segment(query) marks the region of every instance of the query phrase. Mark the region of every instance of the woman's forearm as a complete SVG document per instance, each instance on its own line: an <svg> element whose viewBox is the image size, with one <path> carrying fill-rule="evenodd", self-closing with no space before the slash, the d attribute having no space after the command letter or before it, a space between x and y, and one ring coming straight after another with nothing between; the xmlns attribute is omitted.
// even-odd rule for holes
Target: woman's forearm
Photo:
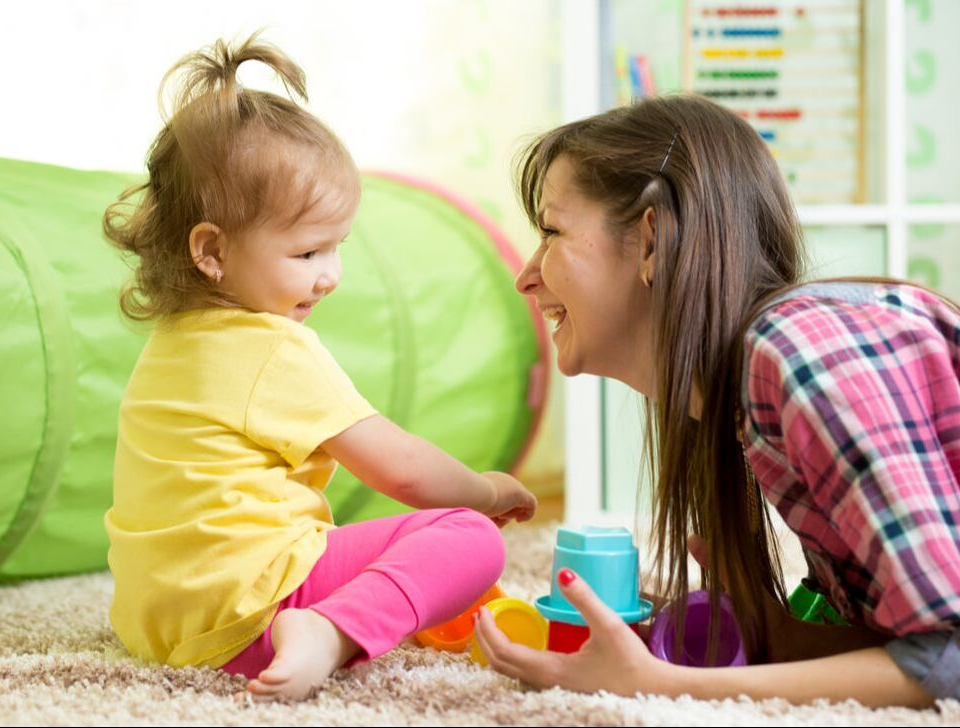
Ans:
<svg viewBox="0 0 960 728"><path fill-rule="evenodd" d="M897 705L919 708L930 706L934 699L914 680L903 673L886 651L879 646L816 659L785 663L756 665L741 667L713 668L678 667L672 672L668 693L674 696L687 694L699 699L720 699L745 695L753 699L782 698L798 705L823 698L833 701L841 701L852 698L867 706L875 707Z"/></svg>

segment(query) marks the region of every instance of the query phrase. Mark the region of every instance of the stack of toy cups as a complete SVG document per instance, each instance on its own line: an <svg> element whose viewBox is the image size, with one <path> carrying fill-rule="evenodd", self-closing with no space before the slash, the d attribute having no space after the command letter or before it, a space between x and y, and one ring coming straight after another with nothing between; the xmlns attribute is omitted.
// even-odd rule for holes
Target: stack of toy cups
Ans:
<svg viewBox="0 0 960 728"><path fill-rule="evenodd" d="M567 567L588 583L604 603L612 609L637 633L639 623L651 614L652 604L639 598L638 552L628 529L588 526L581 530L562 528L558 529L554 553L550 594L536 600L536 608L549 622L547 649L559 652L576 652L589 635L589 630L584 619L562 594L558 584L558 572Z"/></svg>

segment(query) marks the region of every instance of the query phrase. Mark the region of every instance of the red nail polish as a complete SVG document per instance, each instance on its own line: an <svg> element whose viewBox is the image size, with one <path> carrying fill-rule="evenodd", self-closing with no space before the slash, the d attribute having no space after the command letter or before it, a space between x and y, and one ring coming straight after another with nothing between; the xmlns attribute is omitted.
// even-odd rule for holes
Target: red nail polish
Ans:
<svg viewBox="0 0 960 728"><path fill-rule="evenodd" d="M576 574L567 568L562 568L558 573L558 582L563 586L569 586L576 578Z"/></svg>

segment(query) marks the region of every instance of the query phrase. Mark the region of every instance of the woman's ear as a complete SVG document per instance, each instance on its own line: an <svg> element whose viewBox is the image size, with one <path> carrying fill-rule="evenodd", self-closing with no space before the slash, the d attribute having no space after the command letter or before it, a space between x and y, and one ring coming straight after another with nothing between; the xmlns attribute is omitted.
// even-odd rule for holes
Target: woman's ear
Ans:
<svg viewBox="0 0 960 728"><path fill-rule="evenodd" d="M640 240L640 277L646 287L653 287L653 277L656 266L656 259L655 238L656 224L654 208L650 206L644 211L638 224Z"/></svg>
<svg viewBox="0 0 960 728"><path fill-rule="evenodd" d="M191 257L197 267L203 274L219 283L223 275L222 267L225 244L225 237L219 227L210 222L200 222L190 230L189 242Z"/></svg>

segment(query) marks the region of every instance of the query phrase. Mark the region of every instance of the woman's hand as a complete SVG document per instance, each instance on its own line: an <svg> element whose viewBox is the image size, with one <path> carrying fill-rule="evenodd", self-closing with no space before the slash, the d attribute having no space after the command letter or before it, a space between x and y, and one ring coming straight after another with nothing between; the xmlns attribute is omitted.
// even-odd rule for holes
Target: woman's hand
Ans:
<svg viewBox="0 0 960 728"><path fill-rule="evenodd" d="M511 520L515 520L519 522L530 520L535 513L537 506L537 499L516 479L506 473L490 471L481 474L492 484L495 496L492 506L482 512L491 518L498 527L502 527Z"/></svg>
<svg viewBox="0 0 960 728"><path fill-rule="evenodd" d="M745 695L755 699L782 698L797 704L826 699L837 702L853 698L868 706L902 705L914 707L929 707L933 701L917 682L907 677L882 648L864 649L824 658L779 664L705 669L673 665L653 657L644 644L617 615L599 600L583 580L575 577L571 580L559 579L564 596L584 617L592 633L579 652L570 654L540 651L509 641L497 627L489 610L481 608L475 633L480 646L491 665L500 672L539 688L557 686L582 693L603 690L630 697L638 693L659 694L671 697L687 694L699 700L725 699Z"/></svg>
<svg viewBox="0 0 960 728"><path fill-rule="evenodd" d="M570 654L538 650L512 642L499 630L489 610L482 608L475 629L477 640L491 666L499 672L539 688L555 686L581 692L604 690L626 696L634 696L638 691L675 695L679 694L675 682L678 673L675 667L654 657L640 638L624 623L620 617L600 600L585 581L566 569L557 574L562 594L583 616L590 630L590 636L578 652Z"/></svg>

